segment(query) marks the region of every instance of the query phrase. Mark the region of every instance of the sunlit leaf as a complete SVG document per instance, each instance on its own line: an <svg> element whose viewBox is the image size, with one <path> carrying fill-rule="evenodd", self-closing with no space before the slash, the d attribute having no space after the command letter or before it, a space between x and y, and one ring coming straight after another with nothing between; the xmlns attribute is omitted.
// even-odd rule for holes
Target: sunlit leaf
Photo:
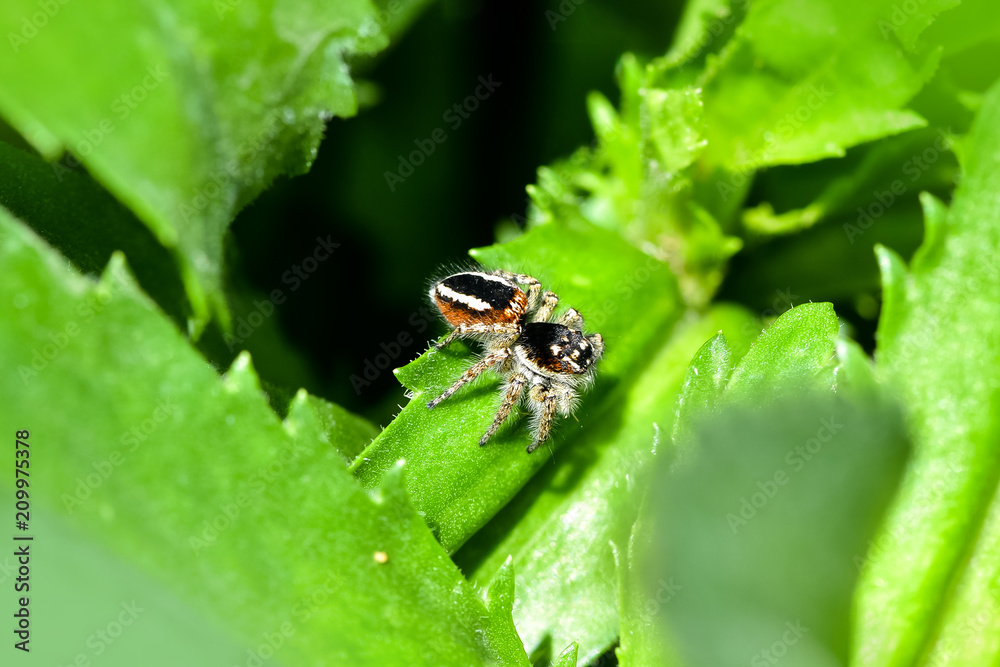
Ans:
<svg viewBox="0 0 1000 667"><path fill-rule="evenodd" d="M63 259L4 212L0 212L1 301L18 314L0 329L0 364L9 371L0 383L6 432L24 431L30 447L30 489L40 511L54 513L76 530L138 569L151 574L254 652L264 650L286 664L413 665L527 664L511 618L513 571L504 565L484 599L466 581L408 502L403 486L404 468L396 464L370 497L345 468L343 454L359 450L368 441L371 426L346 412L298 393L283 424L269 407L247 354L243 354L221 380L181 334L137 288L120 255L116 255L99 283L68 270ZM58 640L39 643L40 653L59 663L75 646ZM78 607L85 588L47 592L50 603ZM39 635L71 640L77 633L41 626ZM38 534L38 544L66 542L65 534ZM0 483L13 498L13 476L6 476ZM176 664L152 655L142 664Z"/></svg>
<svg viewBox="0 0 1000 667"><path fill-rule="evenodd" d="M175 252L195 315L194 330L198 332L212 309L225 319L228 315L221 284L223 235L236 212L280 175L303 173L312 164L327 118L354 114L357 106L345 58L381 49L387 43L368 0L344 0L319 4L296 0L225 0L197 3L54 2L43 7L34 0L13 0L0 6L0 29L9 45L0 58L0 115L49 160L59 177L83 166L146 225L162 244Z"/></svg>
<svg viewBox="0 0 1000 667"><path fill-rule="evenodd" d="M960 629L975 622L980 637L1000 626L997 602L980 583L997 579L995 510L1000 436L1000 276L993 250L1000 246L1000 87L990 91L971 132L962 179L950 208L925 196L926 239L908 268L890 249L880 249L885 295L876 353L880 374L898 392L907 411L915 445L915 457L904 484L902 494L866 566L858 600L858 641L853 658L859 665L911 665L921 655L932 661L940 650L956 665L986 664L997 659L998 644L978 641L951 650Z"/></svg>

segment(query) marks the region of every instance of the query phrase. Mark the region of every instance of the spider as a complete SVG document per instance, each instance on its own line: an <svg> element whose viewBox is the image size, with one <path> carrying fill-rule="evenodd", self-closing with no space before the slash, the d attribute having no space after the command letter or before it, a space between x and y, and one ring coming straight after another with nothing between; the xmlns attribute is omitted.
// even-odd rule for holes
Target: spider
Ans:
<svg viewBox="0 0 1000 667"><path fill-rule="evenodd" d="M468 271L454 274L434 283L430 291L430 299L453 330L434 347L442 349L459 338L473 338L482 343L485 349L480 359L439 396L426 405L431 410L488 369L502 376L506 382L502 401L491 425L480 439L480 445L485 445L521 401L526 389L528 405L533 414L534 439L527 452L533 452L549 438L555 415L569 416L575 409L579 393L592 381L596 362L602 357L604 346L601 334L582 334L584 320L578 311L571 308L557 318L553 317L559 298L550 291L542 293L539 281L531 276L497 270L492 272Z"/></svg>

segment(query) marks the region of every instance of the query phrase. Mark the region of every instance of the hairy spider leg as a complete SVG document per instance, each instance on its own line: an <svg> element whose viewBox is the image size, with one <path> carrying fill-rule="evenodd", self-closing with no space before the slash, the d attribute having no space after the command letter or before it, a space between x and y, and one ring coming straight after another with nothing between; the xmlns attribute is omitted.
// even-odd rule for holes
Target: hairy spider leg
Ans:
<svg viewBox="0 0 1000 667"><path fill-rule="evenodd" d="M538 280L530 275L512 272L502 269L493 270L493 274L519 284L529 285L535 285L540 284Z"/></svg>
<svg viewBox="0 0 1000 667"><path fill-rule="evenodd" d="M517 323L492 324L476 323L474 324L462 324L457 326L441 341L435 344L435 348L439 350L449 345L462 336L472 336L482 334L504 334L514 336L520 334L521 326Z"/></svg>
<svg viewBox="0 0 1000 667"><path fill-rule="evenodd" d="M539 299L541 292L541 283L535 278L526 274L515 273L500 269L497 269L493 274L521 285L527 285L528 289L526 293L527 299L527 304L526 311L529 313L535 310L538 306Z"/></svg>
<svg viewBox="0 0 1000 667"><path fill-rule="evenodd" d="M574 308L570 308L558 318L557 323L565 326L570 329L580 332L582 332L584 324L584 320L578 311Z"/></svg>
<svg viewBox="0 0 1000 667"><path fill-rule="evenodd" d="M499 408L491 425L481 438L479 444L484 446L511 414L512 409L517 405L527 381L523 374L517 373L510 378L507 387L507 391L503 401Z"/></svg>
<svg viewBox="0 0 1000 667"><path fill-rule="evenodd" d="M551 291L546 291L542 297L540 306L531 319L532 322L547 322L552 316L559 301L559 297Z"/></svg>
<svg viewBox="0 0 1000 667"><path fill-rule="evenodd" d="M557 397L545 387L539 385L539 390L534 398L538 399L542 404L542 409L539 420L536 440L526 448L526 452L531 453L543 444L549 437L552 425L557 409Z"/></svg>
<svg viewBox="0 0 1000 667"><path fill-rule="evenodd" d="M439 396L428 403L427 408L432 409L451 396L463 386L468 383L493 366L504 361L510 357L511 353L508 348L503 348L487 355L471 367L451 386L447 389Z"/></svg>
<svg viewBox="0 0 1000 667"><path fill-rule="evenodd" d="M590 343L594 351L594 364L602 357L604 352L604 342L601 334L597 333L586 336L586 338Z"/></svg>

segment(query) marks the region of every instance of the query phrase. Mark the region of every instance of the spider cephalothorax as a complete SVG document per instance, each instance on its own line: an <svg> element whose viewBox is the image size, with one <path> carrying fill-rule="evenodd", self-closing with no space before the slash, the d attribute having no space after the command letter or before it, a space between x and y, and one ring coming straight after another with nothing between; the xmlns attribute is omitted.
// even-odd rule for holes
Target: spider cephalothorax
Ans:
<svg viewBox="0 0 1000 667"><path fill-rule="evenodd" d="M432 301L452 329L448 336L435 346L439 349L464 336L480 340L485 349L482 357L451 386L427 405L433 408L487 370L492 370L506 379L502 401L493 422L479 442L484 446L526 394L528 405L534 415L535 438L526 451L533 451L547 440L556 414L569 415L575 408L579 393L593 378L594 366L603 354L604 346L600 334L583 334L584 320L572 307L557 318L552 318L559 299L552 291L542 294L539 282L534 277L497 270L490 273L474 271L456 273L436 282L429 291Z"/></svg>

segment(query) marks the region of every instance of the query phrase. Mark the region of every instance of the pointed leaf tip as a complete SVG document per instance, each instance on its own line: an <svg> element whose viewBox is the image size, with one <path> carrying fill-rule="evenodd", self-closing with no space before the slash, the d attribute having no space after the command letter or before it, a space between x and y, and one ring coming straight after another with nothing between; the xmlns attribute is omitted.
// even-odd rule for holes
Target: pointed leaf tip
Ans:
<svg viewBox="0 0 1000 667"><path fill-rule="evenodd" d="M574 641L563 650L552 662L552 667L575 667L577 664L579 643Z"/></svg>
<svg viewBox="0 0 1000 667"><path fill-rule="evenodd" d="M930 262L943 250L946 234L947 220L949 208L944 202L928 192L921 192L919 198L924 215L924 240L914 255L911 265L915 270Z"/></svg>
<svg viewBox="0 0 1000 667"><path fill-rule="evenodd" d="M227 390L234 392L263 392L260 381L253 364L250 353L244 350L234 360L222 378L223 384Z"/></svg>
<svg viewBox="0 0 1000 667"><path fill-rule="evenodd" d="M877 340L882 340L888 337L894 337L900 326L906 300L906 284L908 273L904 260L894 251L880 244L876 244L875 251L881 276L882 288L882 306L876 336ZM876 351L880 359L883 345Z"/></svg>
<svg viewBox="0 0 1000 667"><path fill-rule="evenodd" d="M487 605L492 616L498 613L510 615L512 609L514 598L515 580L513 562L513 558L509 556L496 572L487 590Z"/></svg>
<svg viewBox="0 0 1000 667"><path fill-rule="evenodd" d="M404 484L404 474L405 460L399 459L389 468L381 480L379 486L379 502L384 503L389 502L409 506L409 497Z"/></svg>

